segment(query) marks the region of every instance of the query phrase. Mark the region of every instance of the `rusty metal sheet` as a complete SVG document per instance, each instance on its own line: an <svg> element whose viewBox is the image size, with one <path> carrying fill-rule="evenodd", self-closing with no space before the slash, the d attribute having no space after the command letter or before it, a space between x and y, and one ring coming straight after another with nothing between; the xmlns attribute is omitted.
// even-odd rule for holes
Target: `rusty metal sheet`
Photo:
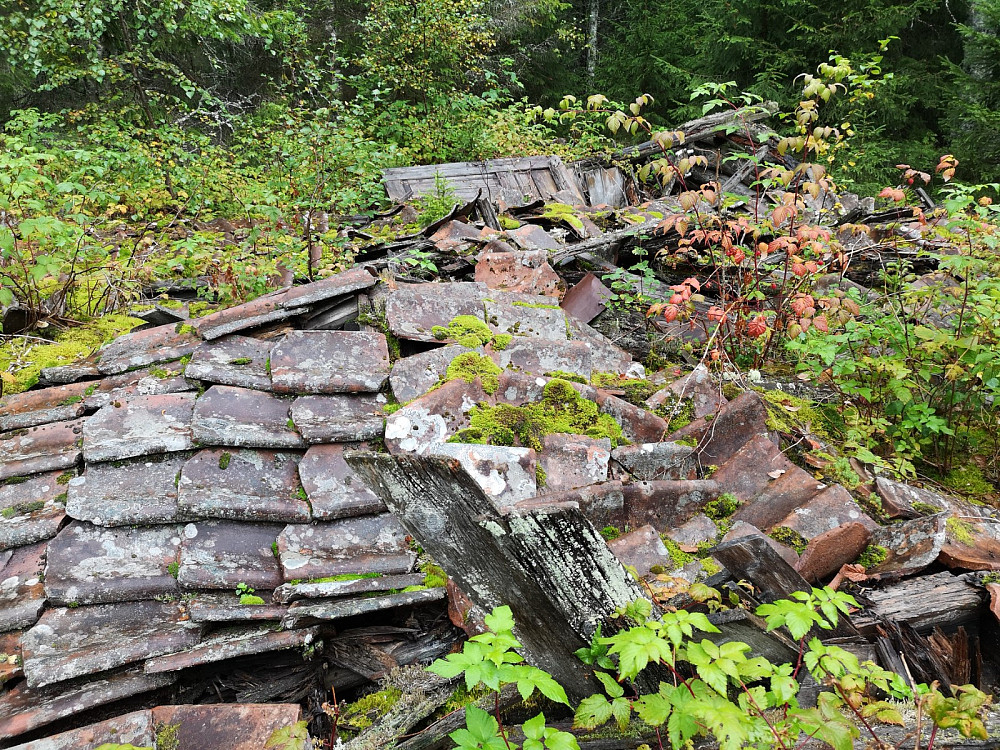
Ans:
<svg viewBox="0 0 1000 750"><path fill-rule="evenodd" d="M305 600L292 603L282 623L285 627L292 628L299 627L304 624L342 619L372 612L407 606L414 606L441 600L446 597L446 589L442 587L416 591L398 593L359 599L333 600Z"/></svg>
<svg viewBox="0 0 1000 750"><path fill-rule="evenodd" d="M114 461L140 456L194 449L191 423L196 397L194 392L162 395L136 396L124 401L113 401L87 420L83 428L83 452L86 462Z"/></svg>
<svg viewBox="0 0 1000 750"><path fill-rule="evenodd" d="M299 481L297 467L300 457L296 454L251 449L231 450L216 448L203 450L194 455L184 466L178 484L178 508L187 518L215 518L247 521L308 522L312 517Z"/></svg>
<svg viewBox="0 0 1000 750"><path fill-rule="evenodd" d="M275 730L293 725L302 718L301 708L297 703L289 704L182 705L157 707L152 710L154 725L178 725L178 748L194 750L201 748L208 750L261 750Z"/></svg>
<svg viewBox="0 0 1000 750"><path fill-rule="evenodd" d="M43 585L46 543L42 542L14 550L4 565L0 566L0 632L6 632L29 627L37 621L46 604L45 592Z"/></svg>
<svg viewBox="0 0 1000 750"><path fill-rule="evenodd" d="M332 300L338 297L368 289L376 284L377 280L365 267L357 267L324 279L307 284L292 287L285 292L280 303L281 307L290 309L301 308Z"/></svg>
<svg viewBox="0 0 1000 750"><path fill-rule="evenodd" d="M286 631L275 631L276 623L271 625L236 626L217 631L190 649L149 659L145 662L144 671L148 674L174 671L240 657L307 646L314 641L319 629L314 628ZM206 738L200 735L199 742L205 742Z"/></svg>
<svg viewBox="0 0 1000 750"><path fill-rule="evenodd" d="M342 393L377 392L386 381L391 367L385 334L363 331L291 331L271 351L270 366L273 391L281 393Z"/></svg>
<svg viewBox="0 0 1000 750"><path fill-rule="evenodd" d="M392 514L379 515L304 525L288 525L278 537L278 552L285 581L318 579L337 575L374 573L393 574L409 572L417 556L408 546L406 532Z"/></svg>
<svg viewBox="0 0 1000 750"><path fill-rule="evenodd" d="M0 399L0 432L21 429L49 423L76 419L84 414L83 398L89 386L85 383L70 384L20 393Z"/></svg>
<svg viewBox="0 0 1000 750"><path fill-rule="evenodd" d="M186 525L182 531L178 582L183 589L235 590L241 582L257 590L272 590L283 582L279 563L275 553L277 538L284 527L280 524L254 524L225 521L205 521Z"/></svg>
<svg viewBox="0 0 1000 750"><path fill-rule="evenodd" d="M212 386L198 400L194 408L193 423L194 438L202 444L235 447L253 447L279 449L286 448L305 448L305 441L291 425L290 414L291 400L281 398L265 392L227 386Z"/></svg>
<svg viewBox="0 0 1000 750"><path fill-rule="evenodd" d="M120 336L100 350L96 359L99 372L103 375L124 373L129 370L157 363L177 360L192 353L200 343L199 338L179 324L168 324L131 333Z"/></svg>
<svg viewBox="0 0 1000 750"><path fill-rule="evenodd" d="M299 477L308 497L315 520L326 520L385 512L386 508L381 500L355 473L347 464L343 457L344 450L365 448L365 444L330 444L311 446L299 464Z"/></svg>
<svg viewBox="0 0 1000 750"><path fill-rule="evenodd" d="M298 397L293 403L291 409L291 419L302 436L308 443L355 442L381 437L384 433L385 413L382 407L388 402L383 394L371 395L338 394L334 395L314 395Z"/></svg>
<svg viewBox="0 0 1000 750"><path fill-rule="evenodd" d="M175 676L166 674L156 675L144 675L141 670L127 670L117 674L90 681L83 681L67 686L61 685L46 689L31 689L22 683L6 693L0 694L0 738L10 738L29 732L64 718L76 715L94 707L112 703L138 694L165 687L176 680Z"/></svg>
<svg viewBox="0 0 1000 750"><path fill-rule="evenodd" d="M150 599L176 594L179 589L171 569L176 567L180 543L180 526L170 525L136 528L131 527L101 528L88 523L72 522L48 543L45 574L45 592L53 605L71 605L121 602Z"/></svg>
<svg viewBox="0 0 1000 750"><path fill-rule="evenodd" d="M425 578L423 572L397 575L383 575L352 580L342 580L288 584L284 584L274 591L274 600L286 603L301 599L331 599L354 595L405 589L410 586L422 585Z"/></svg>
<svg viewBox="0 0 1000 750"><path fill-rule="evenodd" d="M0 434L0 480L32 474L66 469L74 466L80 456L83 431L87 418L42 425Z"/></svg>
<svg viewBox="0 0 1000 750"><path fill-rule="evenodd" d="M83 475L70 479L66 486L67 496L66 512L72 518L107 527L141 524L171 523L180 520L177 507L177 479L184 464L191 456L191 452L166 453L113 462L88 465Z"/></svg>
<svg viewBox="0 0 1000 750"><path fill-rule="evenodd" d="M560 304L566 312L585 323L589 322L606 309L607 303L614 298L614 294L592 273L588 273L583 279L567 291Z"/></svg>
<svg viewBox="0 0 1000 750"><path fill-rule="evenodd" d="M457 316L470 315L483 320L483 299L491 294L485 284L473 282L447 282L400 285L389 295L386 304L386 317L391 333L400 338L429 342L452 342L447 338L437 339L432 330L435 326L446 327Z"/></svg>
<svg viewBox="0 0 1000 750"><path fill-rule="evenodd" d="M188 648L199 641L203 626L185 620L178 604L148 601L113 604L104 604L75 608L60 608L47 610L38 621L22 638L22 651L26 681L29 687L36 688L86 675L96 674L155 656Z"/></svg>
<svg viewBox="0 0 1000 750"><path fill-rule="evenodd" d="M194 320L192 324L197 330L199 335L206 340L212 340L230 334L285 320L295 315L298 311L282 309L281 305L285 299L285 292L276 292L256 299L250 302L225 309Z"/></svg>
<svg viewBox="0 0 1000 750"><path fill-rule="evenodd" d="M185 377L220 384L262 390L270 390L271 379L267 369L267 361L273 342L237 335L231 335L202 345L195 351L185 369Z"/></svg>

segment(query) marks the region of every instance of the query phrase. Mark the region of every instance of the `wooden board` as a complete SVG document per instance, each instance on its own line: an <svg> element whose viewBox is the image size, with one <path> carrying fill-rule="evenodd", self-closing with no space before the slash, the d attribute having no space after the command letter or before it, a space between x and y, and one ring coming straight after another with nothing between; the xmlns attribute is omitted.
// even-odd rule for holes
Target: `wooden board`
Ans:
<svg viewBox="0 0 1000 750"><path fill-rule="evenodd" d="M575 204L584 204L584 197L574 178L558 156L532 156L534 157L507 158L476 162L464 162L388 169L383 172L383 181L390 199L403 202L434 193L436 189L435 175L446 180L456 199L464 201L474 200L481 190L484 197L494 202L502 200L509 205L518 205L540 198L546 201L558 200L568 194L573 196Z"/></svg>

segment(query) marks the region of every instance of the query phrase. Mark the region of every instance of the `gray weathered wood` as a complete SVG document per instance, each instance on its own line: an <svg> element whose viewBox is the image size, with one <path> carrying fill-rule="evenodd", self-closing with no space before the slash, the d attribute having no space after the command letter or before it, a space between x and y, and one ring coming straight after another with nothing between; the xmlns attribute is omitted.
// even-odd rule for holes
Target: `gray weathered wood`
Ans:
<svg viewBox="0 0 1000 750"><path fill-rule="evenodd" d="M389 747L396 742L412 728L427 718L448 700L457 684L457 679L447 680L429 674L416 667L416 673L410 675L415 681L425 683L407 690L385 715L344 745L344 750L373 750Z"/></svg>
<svg viewBox="0 0 1000 750"><path fill-rule="evenodd" d="M614 631L613 610L644 595L597 531L574 503L500 513L475 481L453 459L348 452L346 461L392 510L404 526L474 602L487 611L502 603L511 606L526 659L547 671L577 699L593 693L597 683L573 652L588 644L597 626L602 625L605 633Z"/></svg>
<svg viewBox="0 0 1000 750"><path fill-rule="evenodd" d="M978 621L984 597L983 590L948 572L914 578L866 593L871 605L869 609L872 616L909 624L922 634L930 633L936 626L948 631L962 625L970 625ZM874 619L866 614L856 618L856 624L866 634L874 625Z"/></svg>

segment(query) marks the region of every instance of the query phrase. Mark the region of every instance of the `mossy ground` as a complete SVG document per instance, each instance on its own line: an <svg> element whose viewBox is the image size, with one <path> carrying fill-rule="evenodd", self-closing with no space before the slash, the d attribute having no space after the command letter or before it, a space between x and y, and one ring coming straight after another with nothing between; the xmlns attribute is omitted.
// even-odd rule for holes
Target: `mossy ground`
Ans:
<svg viewBox="0 0 1000 750"><path fill-rule="evenodd" d="M623 442L622 428L611 415L600 414L596 403L580 396L568 381L553 379L545 385L541 401L519 407L503 404L494 406L480 405L473 408L470 414L470 426L458 432L450 441L510 446L522 446L542 450L542 437L555 433L579 434L597 438L608 438L615 447Z"/></svg>
<svg viewBox="0 0 1000 750"><path fill-rule="evenodd" d="M41 370L45 368L75 363L96 352L100 347L144 322L140 319L120 314L109 314L82 324L56 332L49 340L35 333L30 337L14 336L0 342L0 378L3 384L3 396L21 392L33 386L38 380Z"/></svg>

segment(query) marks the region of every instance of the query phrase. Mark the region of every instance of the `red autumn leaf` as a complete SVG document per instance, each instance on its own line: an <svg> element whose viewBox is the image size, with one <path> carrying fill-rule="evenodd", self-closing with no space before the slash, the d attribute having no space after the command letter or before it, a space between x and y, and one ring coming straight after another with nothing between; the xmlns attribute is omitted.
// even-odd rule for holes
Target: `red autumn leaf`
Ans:
<svg viewBox="0 0 1000 750"><path fill-rule="evenodd" d="M813 324L815 328L823 332L828 332L829 328L827 319L825 315L818 315L813 320Z"/></svg>
<svg viewBox="0 0 1000 750"><path fill-rule="evenodd" d="M671 304L664 307L662 311L662 316L666 322L672 322L677 319L679 312L678 306Z"/></svg>
<svg viewBox="0 0 1000 750"><path fill-rule="evenodd" d="M767 328L766 322L763 316L758 316L750 321L747 327L747 334L752 338L758 338L766 332Z"/></svg>
<svg viewBox="0 0 1000 750"><path fill-rule="evenodd" d="M796 315L801 317L806 309L814 306L814 300L811 295L803 294L798 294L790 303L791 308Z"/></svg>
<svg viewBox="0 0 1000 750"><path fill-rule="evenodd" d="M722 321L726 316L726 315L723 309L717 306L711 306L706 313L706 316L709 321L716 322Z"/></svg>

